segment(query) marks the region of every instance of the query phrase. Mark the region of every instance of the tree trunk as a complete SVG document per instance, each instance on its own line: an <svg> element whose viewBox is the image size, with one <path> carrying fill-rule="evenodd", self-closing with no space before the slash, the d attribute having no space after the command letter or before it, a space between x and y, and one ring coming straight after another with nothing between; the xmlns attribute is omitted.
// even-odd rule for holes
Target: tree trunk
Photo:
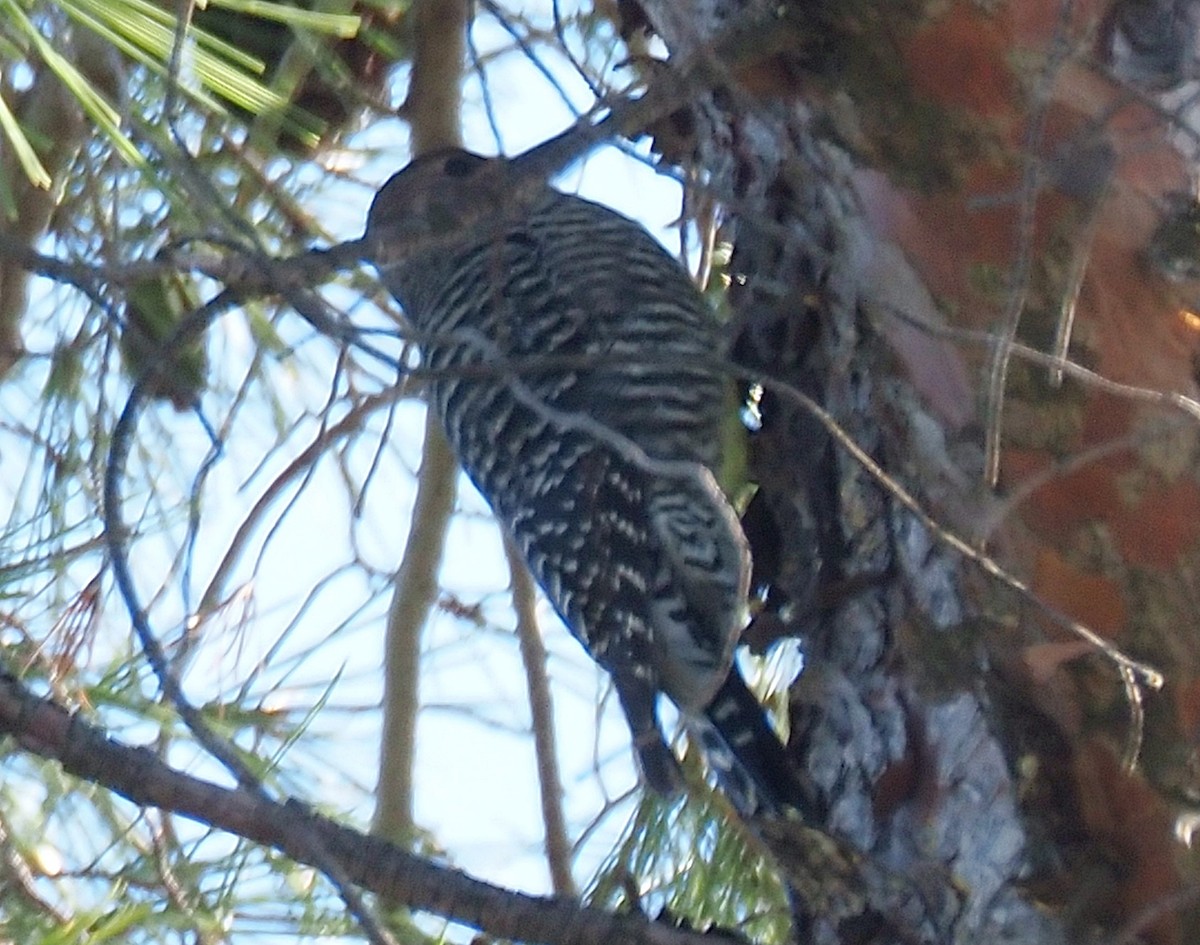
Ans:
<svg viewBox="0 0 1200 945"><path fill-rule="evenodd" d="M1186 164L1171 135L1181 121L1149 108L1145 75L1120 59L1108 32L1127 3L944 3L782 4L756 24L737 3L640 4L677 64L701 63L724 81L691 109L691 139L670 141L671 156L706 169L705 186L725 205L738 359L766 389L751 455L759 490L745 521L768 604L749 641L760 646L781 633L802 638L807 663L792 692L792 750L829 801L820 837L780 824L766 832L798 891L797 911L810 941L1055 942L1115 931L1159 943L1195 941L1194 865L1176 840L1168 797L1195 797L1195 614L1200 489L1195 472L1195 315L1146 263L1170 221L1162 206L1185 207ZM711 54L717 37L740 58L719 64Z"/></svg>

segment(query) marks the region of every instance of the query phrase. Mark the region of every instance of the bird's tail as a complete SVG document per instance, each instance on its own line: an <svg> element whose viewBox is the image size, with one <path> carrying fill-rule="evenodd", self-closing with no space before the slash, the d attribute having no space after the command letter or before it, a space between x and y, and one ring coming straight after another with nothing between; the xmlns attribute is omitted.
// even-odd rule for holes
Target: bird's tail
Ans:
<svg viewBox="0 0 1200 945"><path fill-rule="evenodd" d="M816 792L792 762L779 738L770 726L763 707L747 687L735 664L705 711L705 715L716 731L704 733L707 757L723 790L741 814L746 817L765 812L779 813L789 808L796 810L808 824L818 824L824 819ZM712 744L713 735L719 735L719 744Z"/></svg>

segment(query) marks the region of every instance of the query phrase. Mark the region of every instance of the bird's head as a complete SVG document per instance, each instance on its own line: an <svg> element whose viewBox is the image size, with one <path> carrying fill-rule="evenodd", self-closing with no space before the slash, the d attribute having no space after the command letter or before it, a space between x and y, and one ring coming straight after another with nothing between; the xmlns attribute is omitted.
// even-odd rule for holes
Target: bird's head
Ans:
<svg viewBox="0 0 1200 945"><path fill-rule="evenodd" d="M502 161L486 158L461 149L444 149L419 157L389 179L377 194L368 213L366 239L375 239L392 251L402 252L448 240L453 241L474 230L485 220L495 218L503 205Z"/></svg>

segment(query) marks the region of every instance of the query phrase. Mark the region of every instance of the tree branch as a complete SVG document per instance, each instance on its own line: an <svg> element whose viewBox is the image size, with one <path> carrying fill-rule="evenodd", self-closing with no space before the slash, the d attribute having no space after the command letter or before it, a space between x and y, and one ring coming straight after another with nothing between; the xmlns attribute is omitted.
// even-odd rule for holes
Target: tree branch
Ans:
<svg viewBox="0 0 1200 945"><path fill-rule="evenodd" d="M61 763L68 773L118 793L139 806L157 807L278 850L298 862L325 868L318 860L331 856L351 882L385 897L478 929L494 937L556 945L709 945L711 937L653 922L637 915L614 915L561 898L538 897L506 890L416 856L382 839L371 837L313 813L299 802L278 803L256 792L222 787L173 769L151 751L117 742L98 727L49 699L36 696L13 676L0 672L0 733L12 735L25 750ZM321 847L314 858L311 840Z"/></svg>
<svg viewBox="0 0 1200 945"><path fill-rule="evenodd" d="M556 743L553 707L546 665L547 656L536 618L536 588L528 568L510 536L504 535L504 550L511 577L512 600L517 622L516 628L526 679L535 747L545 837L544 842L553 888L558 895L573 895L574 883L570 867L571 847L562 806L562 786Z"/></svg>
<svg viewBox="0 0 1200 945"><path fill-rule="evenodd" d="M413 783L417 711L419 707L420 634L436 598L438 573L456 493L457 463L432 411L427 413L417 494L408 539L396 577L393 598L387 618L382 742L374 830L381 836L394 839L411 837L413 830ZM467 0L421 0L415 6L414 48L411 84L403 110L411 125L414 154L460 144L461 80L465 56Z"/></svg>

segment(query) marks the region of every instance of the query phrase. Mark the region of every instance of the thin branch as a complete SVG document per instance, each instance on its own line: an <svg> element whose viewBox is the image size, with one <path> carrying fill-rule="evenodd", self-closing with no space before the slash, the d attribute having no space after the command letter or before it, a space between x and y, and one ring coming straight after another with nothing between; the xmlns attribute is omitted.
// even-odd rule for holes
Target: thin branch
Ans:
<svg viewBox="0 0 1200 945"><path fill-rule="evenodd" d="M1050 371L1049 380L1054 388L1061 387L1064 378L1063 367L1068 358L1079 301L1091 257L1092 248L1103 216L1101 210L1112 187L1111 181L1106 181L1097 194L1093 195L1079 232L1076 236L1060 304L1054 340L1051 351L1058 364Z"/></svg>
<svg viewBox="0 0 1200 945"><path fill-rule="evenodd" d="M123 488L128 457L133 444L138 417L157 376L156 370L150 370L133 385L114 430L105 470L104 491L104 528L111 568L119 591L129 613L134 630L164 694L172 703L199 743L226 767L242 787L251 790L261 790L258 780L233 746L215 734L187 696L149 622L135 585L129 563L128 546L130 531L123 518ZM183 342L202 333L215 318L237 304L237 297L226 289L182 321L164 347ZM164 359L153 359L157 365L170 364Z"/></svg>
<svg viewBox="0 0 1200 945"><path fill-rule="evenodd" d="M1100 391L1135 402L1156 405L1182 412L1200 425L1200 401L1175 391L1165 391L1114 381L1074 361L1061 361L1056 357L1020 342L1013 342L1010 347L1011 353L1030 363L1050 369L1056 369L1071 377ZM999 346L1003 340L990 332L938 324L912 313L889 306L880 306L879 310L888 316L918 328L935 336L983 346Z"/></svg>
<svg viewBox="0 0 1200 945"><path fill-rule="evenodd" d="M373 831L392 840L413 837L413 783L417 711L419 707L420 632L427 620L438 591L437 576L444 549L446 531L455 501L457 463L432 410L427 413L417 494L408 538L396 577L385 630L383 717L379 776Z"/></svg>
<svg viewBox="0 0 1200 945"><path fill-rule="evenodd" d="M421 640L421 633L436 599L439 571L456 494L457 462L432 410L426 416L423 448L410 532L394 582L393 598L388 611L384 660L383 728L373 831L385 837L408 839L413 835L413 786ZM420 0L414 6L414 45L411 83L403 111L410 124L415 155L461 143L461 86L465 56L468 7L467 0Z"/></svg>
<svg viewBox="0 0 1200 945"><path fill-rule="evenodd" d="M196 610L198 617L203 618L223 604L226 583L247 542L263 516L284 489L299 476L305 474L325 453L335 443L358 432L371 414L376 410L393 402L404 393L404 388L395 388L366 397L336 423L321 430L313 440L274 478L241 521L202 595Z"/></svg>
<svg viewBox="0 0 1200 945"><path fill-rule="evenodd" d="M1032 94L1029 125L1023 150L1025 166L1018 219L1018 255L1011 278L1008 301L1001 319L1001 334L990 365L987 395L987 416L985 440L984 480L986 487L995 488L999 477L1004 400L1012 348L1026 303L1033 266L1033 249L1036 211L1041 182L1041 143L1053 85L1070 51L1066 33L1073 7L1073 0L1059 0L1059 15L1051 53Z"/></svg>
<svg viewBox="0 0 1200 945"><path fill-rule="evenodd" d="M516 620L516 629L526 679L535 749L544 831L544 844L554 892L560 896L573 896L576 892L571 869L571 847L562 806L562 785L558 761L552 700L546 665L547 657L536 615L537 590L523 558L510 536L504 535L504 550L511 577L512 599Z"/></svg>
<svg viewBox="0 0 1200 945"><path fill-rule="evenodd" d="M1056 623L1085 640L1108 657L1119 669L1131 671L1152 689L1160 689L1165 681L1162 673L1152 666L1129 657L1086 625L1045 601L1026 583L1007 570L991 556L973 546L964 538L940 524L921 504L917 498L882 468L826 410L810 397L790 385L767 378L761 378L763 386L794 402L812 414L847 453L899 503L906 509L937 539L977 566L985 573L1009 587Z"/></svg>
<svg viewBox="0 0 1200 945"><path fill-rule="evenodd" d="M571 98L556 75L544 62L525 36L514 26L509 17L493 0L478 0L481 4L513 40L529 62L542 76L550 87L555 91L562 102L575 118L579 117L578 112Z"/></svg>

